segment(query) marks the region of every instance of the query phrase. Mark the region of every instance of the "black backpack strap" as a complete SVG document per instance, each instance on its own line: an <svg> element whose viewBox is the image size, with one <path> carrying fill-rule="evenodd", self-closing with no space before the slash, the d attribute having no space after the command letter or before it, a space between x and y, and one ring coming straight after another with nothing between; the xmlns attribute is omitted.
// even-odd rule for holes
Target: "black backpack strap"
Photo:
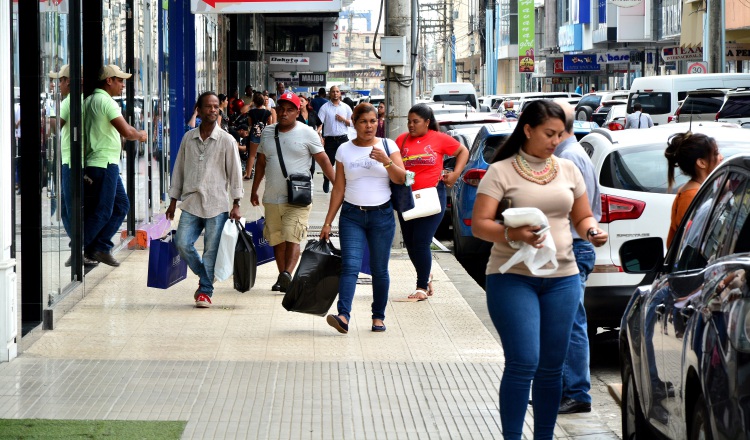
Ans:
<svg viewBox="0 0 750 440"><path fill-rule="evenodd" d="M277 150L277 153L279 157L279 161L282 172L285 179L288 179L287 171L286 170L281 149L279 139L279 128L277 123L274 132L274 137Z"/></svg>
<svg viewBox="0 0 750 440"><path fill-rule="evenodd" d="M383 138L381 139L386 153L389 158L390 156L390 152L385 138Z"/></svg>

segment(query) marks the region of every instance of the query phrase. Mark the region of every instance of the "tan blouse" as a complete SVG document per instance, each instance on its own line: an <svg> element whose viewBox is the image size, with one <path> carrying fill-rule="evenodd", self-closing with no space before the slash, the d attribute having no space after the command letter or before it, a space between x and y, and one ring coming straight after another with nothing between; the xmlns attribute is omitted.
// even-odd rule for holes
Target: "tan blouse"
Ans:
<svg viewBox="0 0 750 440"><path fill-rule="evenodd" d="M555 157L559 165L559 174L550 182L543 186L526 180L512 167L513 158L506 159L490 165L478 188L478 193L487 195L499 201L506 196L512 200L511 207L537 207L547 216L551 228L548 234L552 234L557 250L556 256L559 264L557 272L546 277L563 277L577 274L578 270L572 248L573 239L570 230L569 216L574 200L584 195L586 188L581 172L572 161ZM516 251L500 238L493 245L485 274L499 274L499 269ZM533 276L524 263L518 263L505 273ZM521 155L533 166L543 164L544 160L529 155L520 150Z"/></svg>

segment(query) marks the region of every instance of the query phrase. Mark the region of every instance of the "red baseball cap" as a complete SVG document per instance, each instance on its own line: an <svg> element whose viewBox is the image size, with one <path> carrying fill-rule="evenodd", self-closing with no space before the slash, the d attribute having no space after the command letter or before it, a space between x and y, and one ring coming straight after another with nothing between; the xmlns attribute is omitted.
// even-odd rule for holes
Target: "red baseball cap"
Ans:
<svg viewBox="0 0 750 440"><path fill-rule="evenodd" d="M300 102L299 97L294 93L290 92L286 92L277 97L277 102L283 101L287 101L292 103L299 110L300 106Z"/></svg>

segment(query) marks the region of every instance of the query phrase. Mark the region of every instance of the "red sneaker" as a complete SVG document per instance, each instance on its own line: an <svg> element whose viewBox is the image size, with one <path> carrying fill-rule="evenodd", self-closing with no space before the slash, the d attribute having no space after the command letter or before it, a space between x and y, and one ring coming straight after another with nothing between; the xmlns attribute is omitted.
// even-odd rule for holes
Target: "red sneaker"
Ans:
<svg viewBox="0 0 750 440"><path fill-rule="evenodd" d="M207 294L201 293L197 296L195 304L197 308L208 308L210 307L212 303L210 298Z"/></svg>

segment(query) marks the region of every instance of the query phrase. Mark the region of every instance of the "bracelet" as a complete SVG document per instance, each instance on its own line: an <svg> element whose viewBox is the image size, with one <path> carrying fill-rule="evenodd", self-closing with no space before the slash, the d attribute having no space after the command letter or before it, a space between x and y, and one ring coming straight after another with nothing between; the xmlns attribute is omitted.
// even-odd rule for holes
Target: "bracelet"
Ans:
<svg viewBox="0 0 750 440"><path fill-rule="evenodd" d="M391 159L388 164L384 165L385 169L386 168L390 167L393 163L393 162Z"/></svg>
<svg viewBox="0 0 750 440"><path fill-rule="evenodd" d="M324 223L323 227L332 227L332 224L328 223Z"/></svg>
<svg viewBox="0 0 750 440"><path fill-rule="evenodd" d="M520 244L518 241L514 241L509 238L509 231L511 228L506 226L505 229L504 234L506 241L511 248L518 249L520 248Z"/></svg>

